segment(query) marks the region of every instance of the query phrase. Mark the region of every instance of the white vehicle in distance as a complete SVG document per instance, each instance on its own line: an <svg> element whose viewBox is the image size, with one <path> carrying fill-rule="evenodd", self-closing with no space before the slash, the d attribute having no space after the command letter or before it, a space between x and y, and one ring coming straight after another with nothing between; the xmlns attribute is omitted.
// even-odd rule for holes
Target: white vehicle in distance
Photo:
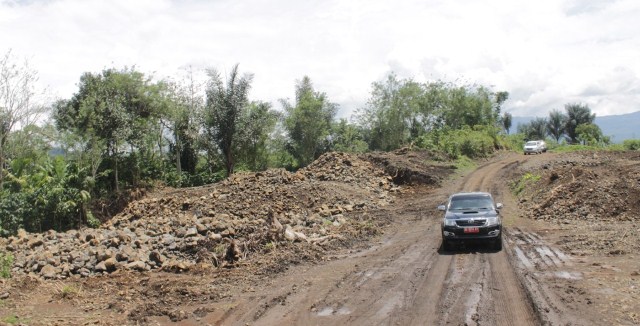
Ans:
<svg viewBox="0 0 640 326"><path fill-rule="evenodd" d="M530 154L540 154L547 151L546 143L544 141L540 140L536 140L534 141L530 141L526 142L523 149L525 155Z"/></svg>

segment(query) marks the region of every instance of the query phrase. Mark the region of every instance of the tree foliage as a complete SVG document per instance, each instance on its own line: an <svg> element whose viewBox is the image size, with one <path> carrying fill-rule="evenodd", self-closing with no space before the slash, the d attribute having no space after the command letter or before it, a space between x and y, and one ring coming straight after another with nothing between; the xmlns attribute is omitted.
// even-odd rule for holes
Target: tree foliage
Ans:
<svg viewBox="0 0 640 326"><path fill-rule="evenodd" d="M508 133L509 135L509 131L512 125L512 114L507 112L505 112L502 117L501 122L502 120L502 125L507 135Z"/></svg>
<svg viewBox="0 0 640 326"><path fill-rule="evenodd" d="M78 135L86 151L103 151L107 154L106 163L111 166L109 173L112 178L112 188L118 193L120 188L119 165L125 150L129 151L133 159L129 168L132 183L136 184L140 177L141 170L139 162L148 161L152 155L150 147L153 139L158 132L158 103L155 98L159 90L143 74L132 69L126 69L121 70L107 69L98 74L86 73L80 78L79 91L69 100L56 103L54 117L58 129Z"/></svg>
<svg viewBox="0 0 640 326"><path fill-rule="evenodd" d="M591 146L608 145L610 142L609 137L604 136L600 128L595 124L589 123L581 124L576 127L577 140L584 145L593 145Z"/></svg>
<svg viewBox="0 0 640 326"><path fill-rule="evenodd" d="M302 167L310 163L321 154L327 150L326 146L331 128L331 123L337 111L337 105L329 101L325 93L317 92L314 89L311 80L308 76L304 76L296 85L296 94L295 103L291 104L283 100L282 103L285 111L284 122L284 126L289 136L290 142L288 146L289 151L297 162L297 166Z"/></svg>
<svg viewBox="0 0 640 326"><path fill-rule="evenodd" d="M332 124L331 133L331 143L332 149L336 151L356 153L365 153L368 149L368 145L364 139L364 132L358 125L351 124L345 119L340 119L339 121Z"/></svg>
<svg viewBox="0 0 640 326"><path fill-rule="evenodd" d="M246 107L238 121L238 162L244 167L249 170L258 171L267 169L269 165L269 153L268 146L269 138L273 132L278 121L281 115L280 113L271 109L271 104L264 102L251 102Z"/></svg>
<svg viewBox="0 0 640 326"><path fill-rule="evenodd" d="M236 141L239 119L243 114L243 110L248 102L248 94L253 76L248 74L240 77L237 64L232 69L227 79L226 86L219 73L215 70L209 70L209 81L206 88L206 101L205 122L204 124L207 135L217 146L221 152L225 166L227 176L229 176L234 172L236 148Z"/></svg>
<svg viewBox="0 0 640 326"><path fill-rule="evenodd" d="M566 117L563 113L558 110L553 110L549 113L549 117L547 121L546 130L549 135L554 138L556 142L559 142L561 138L565 131L566 121Z"/></svg>
<svg viewBox="0 0 640 326"><path fill-rule="evenodd" d="M565 105L566 116L565 125L565 132L567 136L569 143L574 144L578 142L578 136L577 127L582 124L592 124L595 119L595 114L592 114L590 109L588 105L577 103L570 103Z"/></svg>
<svg viewBox="0 0 640 326"><path fill-rule="evenodd" d="M30 67L28 60L17 64L16 59L12 54L11 51L7 51L4 56L0 58L0 190L3 186L5 173L4 169L7 158L6 147L7 143L12 131L19 125L26 127L32 125L44 111L44 107L38 103L37 94L35 86L38 79L37 72Z"/></svg>
<svg viewBox="0 0 640 326"><path fill-rule="evenodd" d="M391 150L407 145L420 139L423 135L445 129L454 130L477 126L498 126L500 107L508 97L508 92L493 93L485 87L474 85L457 85L440 81L423 84L415 82L410 79L399 80L394 74L390 74L383 82L373 82L371 96L366 106L358 112L358 121L362 129L366 131L367 140L371 150ZM439 137L428 137L433 141Z"/></svg>
<svg viewBox="0 0 640 326"><path fill-rule="evenodd" d="M544 118L540 118L538 117L526 124L522 124L518 126L518 132L524 134L524 139L532 140L545 139L547 131L547 120Z"/></svg>

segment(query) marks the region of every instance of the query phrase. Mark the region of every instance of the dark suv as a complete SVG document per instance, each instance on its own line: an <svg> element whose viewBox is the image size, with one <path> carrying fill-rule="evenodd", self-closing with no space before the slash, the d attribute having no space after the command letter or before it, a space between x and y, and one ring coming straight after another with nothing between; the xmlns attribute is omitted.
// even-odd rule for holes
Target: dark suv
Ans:
<svg viewBox="0 0 640 326"><path fill-rule="evenodd" d="M476 240L487 241L491 243L494 249L498 250L502 250L502 225L498 210L502 208L502 203L495 203L490 193L483 192L465 192L461 193L457 193L449 197L447 204L438 206L438 210L444 211L445 215L442 224L442 242L444 250L451 250L454 243Z"/></svg>

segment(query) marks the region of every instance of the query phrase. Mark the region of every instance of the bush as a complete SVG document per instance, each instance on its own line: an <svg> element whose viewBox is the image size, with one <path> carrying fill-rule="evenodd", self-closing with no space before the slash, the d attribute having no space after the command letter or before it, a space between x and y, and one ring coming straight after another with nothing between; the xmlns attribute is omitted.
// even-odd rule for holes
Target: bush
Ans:
<svg viewBox="0 0 640 326"><path fill-rule="evenodd" d="M452 159L457 159L462 156L470 158L477 158L486 157L492 154L495 149L499 147L499 140L493 128L484 126L476 126L475 128L465 127L461 129L436 131L421 136L416 143L418 147L429 150L443 152Z"/></svg>
<svg viewBox="0 0 640 326"><path fill-rule="evenodd" d="M629 150L640 150L640 140L636 139L628 139L630 140L625 140L623 143L624 149Z"/></svg>
<svg viewBox="0 0 640 326"><path fill-rule="evenodd" d="M11 269L13 264L14 258L10 253L0 252L0 277L5 278L10 278L11 276Z"/></svg>

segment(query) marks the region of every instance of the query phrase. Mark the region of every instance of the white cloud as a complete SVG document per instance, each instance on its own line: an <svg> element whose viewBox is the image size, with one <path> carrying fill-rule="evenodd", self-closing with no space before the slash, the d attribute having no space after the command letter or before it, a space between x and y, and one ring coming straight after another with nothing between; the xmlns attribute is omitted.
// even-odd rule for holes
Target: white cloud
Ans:
<svg viewBox="0 0 640 326"><path fill-rule="evenodd" d="M640 64L640 19L640 3L634 0L599 2L576 0L509 1L505 0L475 1L366 0L332 1L230 1L179 0L108 1L86 0L0 1L0 35L1 53L11 48L14 54L27 57L40 74L41 80L62 97L68 97L76 90L75 85L83 72L95 72L111 67L135 66L141 71L160 77L178 74L182 66L215 67L223 73L236 63L240 63L240 71L255 74L251 98L275 102L280 98L293 98L295 81L306 75L310 76L318 91L326 92L331 100L342 104L342 117L365 103L372 83L391 71L421 81L440 79L475 82L510 92L511 96L505 107L515 115L542 115L569 102L586 102L599 115L624 113L637 111Z"/></svg>

